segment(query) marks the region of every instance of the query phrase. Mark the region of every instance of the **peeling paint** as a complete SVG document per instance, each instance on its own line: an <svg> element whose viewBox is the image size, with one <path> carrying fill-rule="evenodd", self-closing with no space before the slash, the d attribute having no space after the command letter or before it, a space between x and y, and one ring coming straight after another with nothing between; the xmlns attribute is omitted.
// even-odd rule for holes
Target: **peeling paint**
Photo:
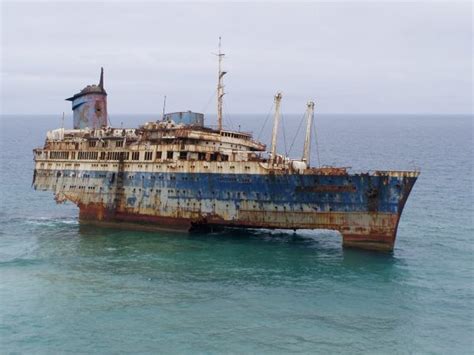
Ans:
<svg viewBox="0 0 474 355"><path fill-rule="evenodd" d="M250 133L207 128L203 124L204 116L196 113L175 113L167 115L165 120L147 123L135 129L107 127L106 96L102 72L99 85L89 86L71 98L74 114L74 129L68 130L62 128L48 132L44 146L34 150L35 168L33 178L34 189L54 192L55 199L59 204L69 200L78 206L80 219L86 221L133 223L150 228L191 230L224 227L298 229L331 229L341 232L344 246L389 251L393 249L401 213L419 172L415 171L376 171L355 174L345 167L330 167L310 168L306 161L292 159L276 154L274 144L269 157L265 145L253 139ZM172 121L173 116L180 117L182 124ZM309 159L308 146L305 160Z"/></svg>

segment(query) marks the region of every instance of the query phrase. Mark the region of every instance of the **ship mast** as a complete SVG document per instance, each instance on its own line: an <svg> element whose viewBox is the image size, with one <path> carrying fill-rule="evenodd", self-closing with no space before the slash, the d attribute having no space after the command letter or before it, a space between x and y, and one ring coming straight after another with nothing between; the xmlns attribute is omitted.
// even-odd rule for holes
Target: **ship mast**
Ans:
<svg viewBox="0 0 474 355"><path fill-rule="evenodd" d="M280 117L280 105L282 97L282 95L279 91L274 97L275 105L274 122L272 134L271 151L271 157L272 163L275 163L276 159L276 146L277 142L278 128Z"/></svg>
<svg viewBox="0 0 474 355"><path fill-rule="evenodd" d="M311 137L311 133L312 125L314 117L314 105L315 105L313 101L311 101L307 103L307 109L306 113L307 117L307 123L305 140L304 142L303 155L302 159L307 165L309 168L310 162L310 155Z"/></svg>
<svg viewBox="0 0 474 355"><path fill-rule="evenodd" d="M218 58L218 73L217 96L217 112L218 126L218 130L221 131L222 130L223 106L224 87L223 82L223 76L228 72L222 71L222 60L225 55L225 54L221 52L221 37L219 37Z"/></svg>
<svg viewBox="0 0 474 355"><path fill-rule="evenodd" d="M162 114L162 121L164 120L166 107L166 98L167 98L165 94L164 97L163 105Z"/></svg>

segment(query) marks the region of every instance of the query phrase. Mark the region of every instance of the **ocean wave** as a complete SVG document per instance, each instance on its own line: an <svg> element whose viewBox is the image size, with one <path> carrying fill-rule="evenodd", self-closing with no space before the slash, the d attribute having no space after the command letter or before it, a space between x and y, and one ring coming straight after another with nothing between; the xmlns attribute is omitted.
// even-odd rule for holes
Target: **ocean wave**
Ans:
<svg viewBox="0 0 474 355"><path fill-rule="evenodd" d="M54 227L64 225L78 225L79 223L78 219L69 216L65 217L57 216L59 217L33 217L29 218L13 217L2 221L2 223L9 224L22 225L39 226Z"/></svg>
<svg viewBox="0 0 474 355"><path fill-rule="evenodd" d="M0 255L0 266L24 266L37 265L42 263L42 261L38 259L33 259L27 258L20 256L16 256L4 254Z"/></svg>

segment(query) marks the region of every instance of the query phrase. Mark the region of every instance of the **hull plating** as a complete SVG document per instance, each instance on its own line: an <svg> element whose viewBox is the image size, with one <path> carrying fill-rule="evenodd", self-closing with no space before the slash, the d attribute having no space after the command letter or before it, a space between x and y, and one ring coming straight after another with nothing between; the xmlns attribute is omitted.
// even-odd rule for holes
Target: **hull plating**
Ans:
<svg viewBox="0 0 474 355"><path fill-rule="evenodd" d="M79 175L72 170L44 171L38 170L35 179L36 189L55 191L57 201L70 200L80 206L80 220L113 221L139 224L147 228L190 230L201 227L224 226L256 228L309 229L330 229L340 231L345 246L391 251L394 246L399 219L409 193L416 180L416 176L404 175L395 176L389 175L376 176L368 174L338 175L308 175L292 174L282 175L258 174L155 173L143 172L82 171Z"/></svg>

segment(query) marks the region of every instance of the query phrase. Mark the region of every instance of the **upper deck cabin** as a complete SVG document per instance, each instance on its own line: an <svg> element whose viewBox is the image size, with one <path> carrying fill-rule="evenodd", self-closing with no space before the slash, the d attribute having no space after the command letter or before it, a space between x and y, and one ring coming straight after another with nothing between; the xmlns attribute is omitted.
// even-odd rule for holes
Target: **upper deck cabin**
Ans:
<svg viewBox="0 0 474 355"><path fill-rule="evenodd" d="M267 150L265 144L255 141L250 133L227 130L218 130L202 126L194 125L177 124L172 121L158 121L156 122L148 122L136 129L107 127L96 129L75 129L69 130L59 129L48 132L44 148L36 150L36 159L97 160L138 160L142 161L169 160L234 161L265 161L261 154Z"/></svg>
<svg viewBox="0 0 474 355"><path fill-rule="evenodd" d="M48 167L52 160L57 160L57 166L61 165L61 160L80 160L74 164L80 167L80 161L84 160L95 165L99 162L110 161L167 162L179 160L211 162L251 162L266 163L266 169L278 169L282 170L290 168L302 171L309 168L311 127L315 103L309 101L307 112L307 127L302 160L294 160L278 154L276 149L280 111L281 92L275 96L275 109L271 148L267 156L266 145L253 139L252 134L224 129L222 112L224 91L223 76L227 73L221 69L222 54L219 46L219 70L217 90L217 129L205 127L203 114L189 111L166 113L164 104L162 120L149 122L134 129L108 127L107 104L107 94L104 87L103 68L98 85L90 85L66 100L72 101L73 121L73 129L67 130L63 128L48 132L44 148L34 150L36 161L49 160Z"/></svg>

